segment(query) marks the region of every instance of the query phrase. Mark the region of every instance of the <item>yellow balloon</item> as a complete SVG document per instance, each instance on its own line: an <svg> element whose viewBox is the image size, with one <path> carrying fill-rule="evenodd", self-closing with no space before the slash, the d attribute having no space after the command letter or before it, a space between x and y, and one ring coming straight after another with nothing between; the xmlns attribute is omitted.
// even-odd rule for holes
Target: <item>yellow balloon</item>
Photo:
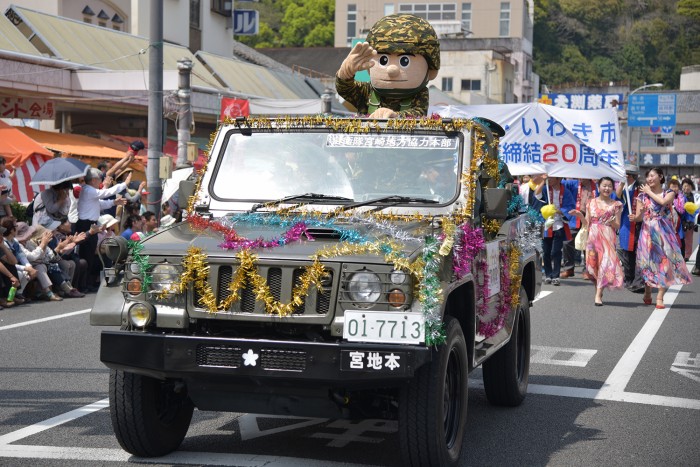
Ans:
<svg viewBox="0 0 700 467"><path fill-rule="evenodd" d="M684 206L685 211L689 214L693 215L697 212L700 207L698 204L691 202L686 202Z"/></svg>
<svg viewBox="0 0 700 467"><path fill-rule="evenodd" d="M544 218L548 219L554 216L556 212L556 207L552 204L547 204L541 208L541 212Z"/></svg>

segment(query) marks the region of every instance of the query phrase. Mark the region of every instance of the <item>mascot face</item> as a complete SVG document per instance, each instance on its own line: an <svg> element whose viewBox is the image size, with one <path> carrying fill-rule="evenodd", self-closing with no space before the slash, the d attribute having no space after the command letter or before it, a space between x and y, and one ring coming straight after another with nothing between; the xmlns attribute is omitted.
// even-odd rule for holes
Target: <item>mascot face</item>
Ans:
<svg viewBox="0 0 700 467"><path fill-rule="evenodd" d="M379 53L375 61L375 65L369 70L370 78L373 87L380 89L414 89L419 87L424 84L427 80L433 79L437 74L437 70L429 70L429 66L427 61L423 55Z"/></svg>

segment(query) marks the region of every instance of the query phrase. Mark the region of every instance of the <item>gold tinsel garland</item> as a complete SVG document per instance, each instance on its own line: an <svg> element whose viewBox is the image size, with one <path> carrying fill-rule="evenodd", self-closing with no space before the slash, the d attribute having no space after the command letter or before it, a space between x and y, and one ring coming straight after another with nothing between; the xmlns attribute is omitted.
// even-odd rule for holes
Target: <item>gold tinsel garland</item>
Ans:
<svg viewBox="0 0 700 467"><path fill-rule="evenodd" d="M484 219L482 225L485 232L493 236L495 236L499 232L503 222L496 219Z"/></svg>
<svg viewBox="0 0 700 467"><path fill-rule="evenodd" d="M340 256L367 254L384 255L386 262L393 264L395 268L409 272L421 283L425 266L422 258L412 261L399 255L399 245L394 242L375 242L364 244L342 243L319 251L312 257L313 263L307 266L293 292L291 302L284 304L275 299L265 279L256 271L257 257L248 250L242 250L236 255L241 263L227 289L232 293L218 304L208 280L209 268L206 254L199 248L190 247L182 261L183 271L178 282L171 288L161 293L161 298L173 293L180 293L190 282L199 297L198 304L211 313L228 310L240 297L241 292L249 282L258 300L263 302L266 312L280 316L289 316L302 304L310 288L315 285L321 291L320 281L325 271L320 260ZM210 158L216 135L223 125L280 131L318 127L323 125L335 131L347 133L364 133L388 131L412 131L424 129L451 131L474 130L472 144L474 149L468 170L463 171L461 179L468 198L463 211L443 220L443 241L438 250L441 256L446 256L453 247L456 225L473 217L476 194L476 183L480 163L489 161L485 166L486 173L493 178L498 177L498 162L488 160L484 134L481 127L466 119L450 119L446 121L433 118L409 119L389 119L383 127L379 122L365 119L342 119L319 115L278 119L260 118L247 118L242 121L229 118L222 122L211 136L207 151L207 161L198 173L194 194L188 200L187 212L192 214ZM433 220L435 216L420 214L397 214L390 212L363 214L377 222L388 221L418 222ZM354 214L340 208L332 212L306 211L303 216L322 218L330 218ZM276 211L278 215L298 215L289 208Z"/></svg>
<svg viewBox="0 0 700 467"><path fill-rule="evenodd" d="M508 253L509 271L511 280L510 285L510 292L512 309L516 309L519 305L520 301L520 289L523 275L519 274L520 268L520 260L522 253L516 242L512 242Z"/></svg>

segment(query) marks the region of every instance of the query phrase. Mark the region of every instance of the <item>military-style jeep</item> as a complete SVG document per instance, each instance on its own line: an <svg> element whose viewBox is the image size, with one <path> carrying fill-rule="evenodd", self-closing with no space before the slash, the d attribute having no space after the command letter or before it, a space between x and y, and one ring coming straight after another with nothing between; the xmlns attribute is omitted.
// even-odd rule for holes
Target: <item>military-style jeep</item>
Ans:
<svg viewBox="0 0 700 467"><path fill-rule="evenodd" d="M116 436L123 449L138 456L161 456L178 448L188 429L194 409L337 418L381 418L398 420L403 466L457 465L465 432L469 372L482 365L485 393L492 404L514 406L522 402L527 392L530 349L530 305L540 289L539 258L533 240L539 231L521 211L521 201L508 184L507 172L498 159L498 138L492 131L497 125L472 120L430 119L402 120L339 119L319 116L277 119L238 119L225 122L213 136L209 160L196 181L181 182L179 200L189 200L186 220L135 243L107 239L103 253L110 264L90 316L92 325L118 327L101 333L101 359L110 369L110 411Z"/></svg>

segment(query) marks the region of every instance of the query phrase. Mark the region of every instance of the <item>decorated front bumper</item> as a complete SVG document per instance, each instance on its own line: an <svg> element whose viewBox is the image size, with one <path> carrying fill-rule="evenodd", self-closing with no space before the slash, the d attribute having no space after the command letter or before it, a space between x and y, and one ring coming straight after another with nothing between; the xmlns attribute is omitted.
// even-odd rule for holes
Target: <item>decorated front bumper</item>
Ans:
<svg viewBox="0 0 700 467"><path fill-rule="evenodd" d="M432 349L423 346L341 343L299 342L200 337L174 335L148 334L124 331L102 331L101 336L101 360L106 366L158 378L205 378L209 376L219 379L260 378L333 382L337 381L398 380L411 378L419 367L430 361Z"/></svg>

